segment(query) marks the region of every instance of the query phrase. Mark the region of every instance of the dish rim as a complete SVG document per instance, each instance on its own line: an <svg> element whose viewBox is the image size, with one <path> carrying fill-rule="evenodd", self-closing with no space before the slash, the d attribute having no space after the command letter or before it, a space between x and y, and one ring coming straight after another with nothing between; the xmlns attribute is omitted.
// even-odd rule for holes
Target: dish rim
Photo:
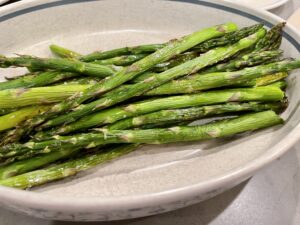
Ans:
<svg viewBox="0 0 300 225"><path fill-rule="evenodd" d="M242 180L248 178L256 171L266 165L282 156L286 152L295 144L300 137L300 123L298 123L282 140L272 147L273 151L268 155L262 155L234 171L227 172L214 178L191 185L155 193L141 194L133 196L97 197L82 197L78 198L72 197L65 197L53 198L46 194L21 190L2 186L0 186L0 199L5 203L12 203L21 206L26 204L26 207L43 208L56 211L60 208L67 212L82 208L86 209L99 211L101 209L105 209L105 211L112 209L124 209L158 205L183 199L190 199L208 191L214 190L233 183L238 180ZM264 10L251 8L243 5L217 0L198 0L202 2L208 2L236 9L243 12L247 12L252 15L256 14L257 17L261 18L264 16L271 20L278 22L284 21L283 19L271 13ZM5 13L23 6L25 7L31 3L41 3L46 1L40 0L29 0L14 3L0 8L0 15L6 15ZM292 36L296 36L297 43L300 44L300 33L287 23L285 30L289 30ZM187 3L196 2L194 0L188 0L183 2ZM181 3L182 0L174 0ZM156 0L160 2L165 0Z"/></svg>

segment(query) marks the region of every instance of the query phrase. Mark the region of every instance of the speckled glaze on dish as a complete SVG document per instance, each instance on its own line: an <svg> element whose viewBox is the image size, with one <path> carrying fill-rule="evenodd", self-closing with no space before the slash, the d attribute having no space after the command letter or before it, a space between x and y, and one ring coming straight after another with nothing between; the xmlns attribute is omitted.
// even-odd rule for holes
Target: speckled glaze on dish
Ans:
<svg viewBox="0 0 300 225"><path fill-rule="evenodd" d="M283 116L288 122L282 127L277 127L242 136L214 141L173 144L160 146L148 146L119 159L72 178L26 191L0 187L0 202L5 207L34 216L51 219L81 221L102 221L134 218L161 213L190 205L213 196L245 180L263 166L277 159L293 145L300 137L300 111L298 107L300 99L298 92L300 84L299 70L289 77L289 87L290 105ZM56 43L84 53L90 52L96 49L106 50L111 48L142 43L150 43L163 42L199 29L232 20L242 27L262 20L268 27L283 20L269 13L218 1L202 1L190 0L186 1L148 0L74 0L54 1L26 0L0 9L0 38L1 54L26 53L42 56L49 56L48 44ZM300 42L299 34L288 25L285 30L283 47L289 56L299 58ZM2 81L5 75L14 75L11 70L0 70Z"/></svg>

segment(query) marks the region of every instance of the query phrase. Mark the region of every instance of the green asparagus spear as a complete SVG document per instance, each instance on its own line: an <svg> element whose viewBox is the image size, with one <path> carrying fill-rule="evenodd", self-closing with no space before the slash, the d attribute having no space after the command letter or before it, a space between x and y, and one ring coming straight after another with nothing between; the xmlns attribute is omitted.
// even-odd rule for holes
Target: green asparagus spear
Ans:
<svg viewBox="0 0 300 225"><path fill-rule="evenodd" d="M26 88L11 89L5 90L0 91L0 108L9 108L13 107L17 108L18 107L22 107L32 105L37 105L53 103L61 101L75 94L79 91L85 90L89 85L67 85L69 86L62 85L57 86L41 87L33 88L24 89Z"/></svg>
<svg viewBox="0 0 300 225"><path fill-rule="evenodd" d="M62 58L76 58L81 56L82 55L78 53L62 47L57 45L52 44L52 45L49 46L50 49L52 53Z"/></svg>
<svg viewBox="0 0 300 225"><path fill-rule="evenodd" d="M45 71L47 72L42 72L35 74L30 74L25 76L21 76L15 79L6 81L7 82L0 82L0 90L3 90L17 88L25 88L36 87L45 86L51 84L71 78L79 76L81 74L75 73L64 72L50 71Z"/></svg>
<svg viewBox="0 0 300 225"><path fill-rule="evenodd" d="M265 86L264 87L250 88L232 89L213 91L209 91L197 94L177 96L167 97L135 103L122 107L117 107L101 111L82 118L75 122L47 132L49 135L60 134L66 134L75 131L102 125L113 123L119 120L148 113L166 109L174 109L191 107L209 105L237 101L243 102L252 101L279 101L283 99L284 95L281 89ZM36 136L38 139L38 134Z"/></svg>
<svg viewBox="0 0 300 225"><path fill-rule="evenodd" d="M76 107L85 101L97 95L99 95L112 89L132 79L139 74L149 69L158 63L163 62L179 54L200 43L212 38L224 35L224 33L236 30L236 25L232 23L225 24L212 27L199 31L175 41L171 41L167 46L119 71L114 75L100 83L77 94L60 103L53 106L49 111L26 122L23 126L7 135L4 142L2 144L8 143L19 139L25 134L30 133L33 127L39 125L49 118L55 116L59 113L62 113ZM250 41L252 45L265 34L265 30L261 30L239 44L243 46L236 46L235 50L247 47ZM101 104L95 101L97 108L93 106L92 110L108 107L113 104L118 103L118 101L113 102L110 98L108 99L101 98L100 101L104 101ZM90 113L90 111L85 110L77 111L75 113L80 114ZM123 100L130 98L125 96L124 96ZM91 106L90 103L87 108ZM182 71L176 71L177 73Z"/></svg>
<svg viewBox="0 0 300 225"><path fill-rule="evenodd" d="M263 64L270 61L271 60L275 60L279 58L282 54L283 52L280 50L275 50L271 51L266 51L252 52L248 54L242 56L236 59L233 59L227 62L221 63L208 68L202 71L204 73L220 72L227 71L233 71L237 70L241 68Z"/></svg>
<svg viewBox="0 0 300 225"><path fill-rule="evenodd" d="M62 148L80 147L85 148L93 148L101 145L115 143L138 143L157 144L186 141L196 141L220 137L228 136L246 131L254 130L282 123L282 119L273 111L270 110L261 112L248 114L237 118L219 121L199 126L185 127L187 126L161 129L131 130L109 130L104 128L98 129L98 132L90 133L85 133L69 136L54 136L55 139L39 142L30 141L24 144L12 144L1 147L1 154L2 158L32 152L40 153L47 152L56 151Z"/></svg>
<svg viewBox="0 0 300 225"><path fill-rule="evenodd" d="M8 58L0 55L0 67L5 68L13 66L27 67L31 70L36 71L51 69L59 71L79 73L89 75L89 76L104 77L112 75L117 72L120 68L115 66L101 65L90 63L86 63L75 60L66 59L52 58L40 58L29 56L23 55L25 56L14 57Z"/></svg>
<svg viewBox="0 0 300 225"><path fill-rule="evenodd" d="M234 43L241 39L246 37L258 31L264 25L260 24L255 24L255 25L243 28L239 30L235 31L235 29L228 31L228 33L219 38L215 38L196 45L193 49L200 51L205 52L215 47L223 46L225 45ZM80 60L86 62L111 58L122 55L149 53L154 52L166 46L168 44L151 44L149 45L144 45L132 47L127 47L116 49L111 50L103 52L96 52L77 58Z"/></svg>
<svg viewBox="0 0 300 225"><path fill-rule="evenodd" d="M285 26L285 22L281 23L280 23L270 29L267 33L264 38L263 38L257 43L255 47L255 51L266 50L266 49L270 50L279 49L277 48L281 45L277 42L281 43L281 32L284 26ZM275 46L274 44L275 42Z"/></svg>
<svg viewBox="0 0 300 225"><path fill-rule="evenodd" d="M147 54L137 54L133 55L127 55L119 56L107 59L102 60L98 60L92 62L99 65L110 65L123 66L127 66L137 61L138 61L147 56Z"/></svg>
<svg viewBox="0 0 300 225"><path fill-rule="evenodd" d="M300 68L300 61L294 61L286 60L281 62L258 66L254 67L246 68L242 70L233 72L224 72L204 74L195 75L189 79L178 80L174 80L158 87L144 94L149 96L160 95L167 95L185 93L194 93L198 91L210 89L220 87L236 85L239 86L243 86L243 82L245 86L249 86L250 83L246 82L267 82L267 79L274 80L281 79L287 75L283 73L278 79L279 75L277 73L275 76L262 79L262 76L271 74L275 72L286 72L292 69ZM257 78L261 79L257 81L250 81Z"/></svg>
<svg viewBox="0 0 300 225"><path fill-rule="evenodd" d="M234 113L246 111L251 111L258 112L271 109L276 111L280 111L287 105L284 103L268 103L251 102L247 103L239 103L241 104L234 103L230 103L215 105L188 108L180 109L175 109L163 110L143 115L122 120L107 126L106 128L110 130L118 130L129 129L133 127L140 127L145 125L154 124L163 124L171 122L192 121L201 118L214 115L218 115L228 113Z"/></svg>
<svg viewBox="0 0 300 225"><path fill-rule="evenodd" d="M17 110L18 109L13 108L5 109L1 109L0 107L0 116L2 116L8 114Z"/></svg>
<svg viewBox="0 0 300 225"><path fill-rule="evenodd" d="M170 80L177 78L186 74L197 72L197 70L201 69L208 65L212 64L230 56L241 50L249 47L256 43L260 38L264 36L266 30L262 29L256 33L246 38L242 39L237 43L231 46L225 47L220 47L212 50L196 58L178 66L172 68L162 73L153 76L143 82L132 85L130 89L122 90L119 92L114 91L109 95L107 95L100 99L90 103L83 106L78 107L68 114L57 117L43 124L42 128L52 127L57 125L69 123L75 121L83 116L104 108L106 108L115 104L126 100L132 97L140 95L147 91L164 83ZM86 92L92 92L90 91L84 91L83 96L84 96ZM95 88L92 87L87 90L92 90ZM78 102L77 98L74 102ZM59 105L65 105L63 103Z"/></svg>
<svg viewBox="0 0 300 225"><path fill-rule="evenodd" d="M0 116L0 131L2 131L15 127L20 123L31 117L32 117L40 113L45 111L51 107L52 106L30 106L32 107L27 107L23 108L2 116Z"/></svg>
<svg viewBox="0 0 300 225"><path fill-rule="evenodd" d="M15 176L21 174L28 172L49 164L58 160L71 157L72 156L79 152L80 148L74 147L71 148L61 149L58 151L53 151L49 153L39 154L41 155L28 154L28 157L23 157L24 159L20 161L14 162L16 160L20 160L18 157L12 158L7 159L6 161L1 163L2 167L0 167L0 180ZM5 165L8 164L10 165Z"/></svg>
<svg viewBox="0 0 300 225"><path fill-rule="evenodd" d="M67 177L72 176L81 171L84 171L91 168L114 159L120 157L133 151L137 149L138 144L127 144L103 151L97 151L96 153L84 156L84 157L67 161L67 162L50 167L44 169L38 170L21 175L2 180L0 181L0 185L14 187L23 189L28 188L64 178ZM12 176L9 174L3 173L0 168L0 177L4 178ZM30 165L30 159L28 159L26 166ZM53 155L59 153L57 152L52 152ZM13 167L11 172L14 173ZM38 162L36 159L34 162ZM18 168L16 172L19 172Z"/></svg>
<svg viewBox="0 0 300 225"><path fill-rule="evenodd" d="M277 72L279 73L270 74L254 79L250 81L240 83L235 86L239 87L252 87L265 86L276 82L282 80L288 76L288 73L286 72ZM286 85L282 86L280 83L279 87L283 87Z"/></svg>

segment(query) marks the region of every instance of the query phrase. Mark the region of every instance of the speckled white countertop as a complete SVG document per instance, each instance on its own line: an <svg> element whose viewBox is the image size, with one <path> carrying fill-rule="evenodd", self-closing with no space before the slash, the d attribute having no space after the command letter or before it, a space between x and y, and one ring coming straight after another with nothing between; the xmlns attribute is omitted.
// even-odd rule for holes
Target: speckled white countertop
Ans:
<svg viewBox="0 0 300 225"><path fill-rule="evenodd" d="M0 225L99 225L196 225L300 225L300 201L298 201L300 196L300 142L280 159L274 162L259 172L248 181L232 189L213 198L193 206L167 213L150 217L132 220L103 223L99 222L83 223L78 223L54 221L50 221L34 218L8 211L0 208ZM292 0L287 4L271 11L271 12L286 19L300 6L300 0Z"/></svg>

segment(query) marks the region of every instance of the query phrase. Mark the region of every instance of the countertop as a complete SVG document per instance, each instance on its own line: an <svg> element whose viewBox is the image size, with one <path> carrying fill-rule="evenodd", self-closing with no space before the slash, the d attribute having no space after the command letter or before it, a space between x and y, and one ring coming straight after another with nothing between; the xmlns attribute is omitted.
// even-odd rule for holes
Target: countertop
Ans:
<svg viewBox="0 0 300 225"><path fill-rule="evenodd" d="M213 198L189 207L175 211L150 217L124 221L108 222L75 223L71 222L51 221L39 219L16 213L0 208L0 225L96 225L187 225L284 225L296 225L300 224L300 204L299 200L300 190L300 141L297 145L281 158L263 169L250 179L228 191L221 194ZM283 6L273 10L271 12L286 19L300 6L300 0L292 0Z"/></svg>

